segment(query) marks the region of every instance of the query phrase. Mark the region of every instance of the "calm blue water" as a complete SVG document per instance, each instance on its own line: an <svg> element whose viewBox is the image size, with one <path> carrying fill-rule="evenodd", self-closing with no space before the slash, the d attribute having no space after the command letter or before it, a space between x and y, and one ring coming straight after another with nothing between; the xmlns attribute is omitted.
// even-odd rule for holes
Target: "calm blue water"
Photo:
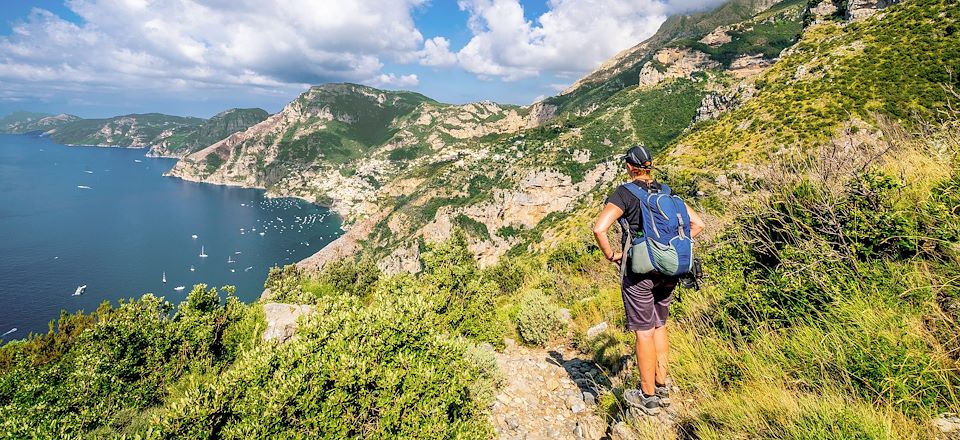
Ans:
<svg viewBox="0 0 960 440"><path fill-rule="evenodd" d="M247 302L258 298L270 266L288 264L311 255L341 234L340 219L324 208L293 199L266 199L262 191L193 183L161 176L174 165L175 160L144 157L144 150L63 146L36 136L0 135L0 335L15 327L19 330L1 338L7 340L24 337L30 332L46 332L48 322L58 316L61 309L93 311L100 302L140 296L149 291L176 303L183 299L196 282L214 286L235 285L239 297ZM87 285L86 294L71 296L79 285ZM199 257L202 245L208 257ZM165 271L168 283L160 282ZM178 286L185 286L184 291L173 290Z"/></svg>

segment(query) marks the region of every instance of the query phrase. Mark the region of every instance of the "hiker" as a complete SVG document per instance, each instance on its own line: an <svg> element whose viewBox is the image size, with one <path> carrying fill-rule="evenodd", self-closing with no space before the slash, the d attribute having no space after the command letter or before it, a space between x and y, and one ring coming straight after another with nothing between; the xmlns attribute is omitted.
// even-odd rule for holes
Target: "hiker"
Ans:
<svg viewBox="0 0 960 440"><path fill-rule="evenodd" d="M652 156L645 147L637 145L630 148L621 158L625 163L631 182L620 185L609 197L593 228L596 242L608 260L620 266L622 298L626 315L626 329L635 333L636 341L635 352L641 379L640 390L625 390L624 395L625 401L650 415L658 414L660 407L670 406L669 390L667 386L668 342L666 322L673 293L678 281L677 274L688 272L692 266L692 239L704 229L703 220L677 197L671 197L669 187L654 180ZM667 262L660 264L659 255L647 254L644 231L657 226L653 218L671 209L679 211L669 214L673 223L673 230L664 232L652 231L650 235L670 233L687 241L687 251L680 250L680 260L685 267L672 266ZM614 251L607 237L607 231L616 222L630 235L625 234L622 252ZM658 208L656 196L666 196ZM655 213L644 219L645 209ZM648 201L645 208L640 197ZM675 252L673 258L678 258Z"/></svg>

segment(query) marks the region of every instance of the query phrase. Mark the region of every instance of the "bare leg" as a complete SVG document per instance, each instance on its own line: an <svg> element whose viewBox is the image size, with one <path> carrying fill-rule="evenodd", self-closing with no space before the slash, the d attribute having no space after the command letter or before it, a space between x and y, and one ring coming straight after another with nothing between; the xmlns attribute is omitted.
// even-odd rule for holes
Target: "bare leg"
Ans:
<svg viewBox="0 0 960 440"><path fill-rule="evenodd" d="M636 350L637 364L640 372L641 380L641 391L646 395L652 395L655 391L655 377L657 373L657 353L654 334L656 330L640 330L636 331Z"/></svg>
<svg viewBox="0 0 960 440"><path fill-rule="evenodd" d="M665 385L668 374L668 367L669 351L667 327L665 325L655 329L653 337L656 353L657 364L656 367L656 384L661 385Z"/></svg>

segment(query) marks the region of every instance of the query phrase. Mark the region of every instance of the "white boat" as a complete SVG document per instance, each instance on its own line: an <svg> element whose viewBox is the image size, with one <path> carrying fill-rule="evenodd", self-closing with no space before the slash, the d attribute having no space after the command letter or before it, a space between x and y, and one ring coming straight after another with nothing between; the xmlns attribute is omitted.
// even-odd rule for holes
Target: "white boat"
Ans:
<svg viewBox="0 0 960 440"><path fill-rule="evenodd" d="M192 235L191 236L192 239L196 239L199 237L195 234L194 234Z"/></svg>
<svg viewBox="0 0 960 440"><path fill-rule="evenodd" d="M78 185L77 188L82 189L93 189L89 186L83 185Z"/></svg>
<svg viewBox="0 0 960 440"><path fill-rule="evenodd" d="M78 287L73 295L74 296L78 296L82 295L87 287L87 285L80 285L82 286L78 286Z"/></svg>
<svg viewBox="0 0 960 440"><path fill-rule="evenodd" d="M228 256L227 264L231 264L236 262L232 259L232 256Z"/></svg>
<svg viewBox="0 0 960 440"><path fill-rule="evenodd" d="M165 283L167 282L165 275L165 271L164 270L162 277L162 282Z"/></svg>
<svg viewBox="0 0 960 440"><path fill-rule="evenodd" d="M235 251L236 256L237 255L241 254L241 251Z"/></svg>
<svg viewBox="0 0 960 440"><path fill-rule="evenodd" d="M192 272L196 271L195 270L194 266L192 265L191 264L190 271Z"/></svg>
<svg viewBox="0 0 960 440"><path fill-rule="evenodd" d="M173 289L176 291L181 291L185 289L185 286L178 286Z"/></svg>
<svg viewBox="0 0 960 440"><path fill-rule="evenodd" d="M252 269L254 267L252 266L248 267L243 270L246 272Z"/></svg>
<svg viewBox="0 0 960 440"><path fill-rule="evenodd" d="M235 269L230 269L231 274L232 273L235 273Z"/></svg>
<svg viewBox="0 0 960 440"><path fill-rule="evenodd" d="M199 257L204 258L208 257L208 256L205 252L203 245L201 247L201 252L199 255Z"/></svg>
<svg viewBox="0 0 960 440"><path fill-rule="evenodd" d="M94 172L90 170L85 170L84 172L89 174L93 174Z"/></svg>
<svg viewBox="0 0 960 440"><path fill-rule="evenodd" d="M141 163L142 161L138 159L135 159L134 162L137 163Z"/></svg>
<svg viewBox="0 0 960 440"><path fill-rule="evenodd" d="M259 234L260 236L264 236L265 234L265 232L260 232Z"/></svg>

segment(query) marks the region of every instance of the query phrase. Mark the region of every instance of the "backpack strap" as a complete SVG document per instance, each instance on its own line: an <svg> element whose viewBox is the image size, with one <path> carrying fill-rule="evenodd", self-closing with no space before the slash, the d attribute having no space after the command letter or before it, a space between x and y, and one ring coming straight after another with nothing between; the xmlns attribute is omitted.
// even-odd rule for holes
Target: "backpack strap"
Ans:
<svg viewBox="0 0 960 440"><path fill-rule="evenodd" d="M651 194L647 189L641 187L634 182L629 182L623 185L626 189L638 199L641 212L641 224L639 230L644 233L634 238L634 244L638 244L641 238L648 236L651 232L648 228L648 222L653 221L649 211L648 200Z"/></svg>

